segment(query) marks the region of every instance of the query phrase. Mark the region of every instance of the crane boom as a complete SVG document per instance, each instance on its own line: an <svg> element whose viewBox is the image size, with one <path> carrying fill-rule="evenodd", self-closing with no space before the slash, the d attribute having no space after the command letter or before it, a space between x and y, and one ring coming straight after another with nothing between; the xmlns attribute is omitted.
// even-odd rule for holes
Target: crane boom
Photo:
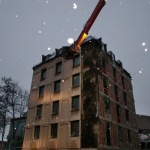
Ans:
<svg viewBox="0 0 150 150"><path fill-rule="evenodd" d="M74 44L73 50L74 49L73 51L76 52L78 52L81 44L82 44L83 40L85 39L88 34L89 31L97 17L101 10L105 4L106 3L105 0L99 0L99 1L90 17L86 23L76 42Z"/></svg>

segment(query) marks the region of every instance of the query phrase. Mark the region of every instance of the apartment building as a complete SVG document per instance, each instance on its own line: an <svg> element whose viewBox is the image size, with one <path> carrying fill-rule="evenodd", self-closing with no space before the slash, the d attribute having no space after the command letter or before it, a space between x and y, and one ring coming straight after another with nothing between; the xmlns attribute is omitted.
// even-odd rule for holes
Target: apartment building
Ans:
<svg viewBox="0 0 150 150"><path fill-rule="evenodd" d="M126 150L130 149L135 150L139 149L139 141L136 122L136 118L134 101L133 92L130 74L124 69L121 61L115 60L115 56L111 51L107 51L107 46L103 43L101 38L97 39L90 36L83 43L79 53L74 56L73 59L65 59L63 53L68 47L63 47L59 49L54 53L46 56L42 56L42 62L39 64L33 67L33 76L31 86L30 98L29 102L25 132L23 147L23 150L38 149L38 150L59 149L97 149L101 150L118 149L122 149Z"/></svg>

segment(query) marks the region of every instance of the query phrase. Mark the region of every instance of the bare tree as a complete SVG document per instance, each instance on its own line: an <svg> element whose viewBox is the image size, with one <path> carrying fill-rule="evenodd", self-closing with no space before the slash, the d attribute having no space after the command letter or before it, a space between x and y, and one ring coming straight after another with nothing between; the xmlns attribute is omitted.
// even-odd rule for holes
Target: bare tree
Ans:
<svg viewBox="0 0 150 150"><path fill-rule="evenodd" d="M1 82L2 80L2 84L0 86L0 121L0 129L2 136L2 145L4 139L6 127L9 123L10 122L10 118L13 119L20 117L22 117L24 113L27 108L29 95L27 91L21 88L18 84L18 83L13 81L12 78L10 78L2 77ZM13 121L12 123L12 136L10 142L11 143L13 143L13 140L15 136L17 129Z"/></svg>

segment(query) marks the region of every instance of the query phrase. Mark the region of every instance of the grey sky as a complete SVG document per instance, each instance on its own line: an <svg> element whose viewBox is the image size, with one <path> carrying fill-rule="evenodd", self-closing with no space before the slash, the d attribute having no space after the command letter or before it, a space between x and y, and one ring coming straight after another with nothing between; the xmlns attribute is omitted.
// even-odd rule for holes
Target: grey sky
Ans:
<svg viewBox="0 0 150 150"><path fill-rule="evenodd" d="M30 91L30 87L32 75L32 67L41 61L42 54L46 55L53 52L57 48L68 45L67 40L70 37L76 40L88 18L89 18L98 1L99 0L0 0L0 77L5 76L9 77L10 76L26 89ZM104 43L107 43L108 49L114 52L116 58L122 61L125 69L130 73L133 79L133 85L136 108L136 112L140 114L150 115L150 80L149 76L150 72L150 28L150 0L107 0L107 2L90 31L89 34L98 38L102 37ZM75 2L77 6L77 9L73 9L73 5ZM141 46L143 42L145 42L145 46Z"/></svg>

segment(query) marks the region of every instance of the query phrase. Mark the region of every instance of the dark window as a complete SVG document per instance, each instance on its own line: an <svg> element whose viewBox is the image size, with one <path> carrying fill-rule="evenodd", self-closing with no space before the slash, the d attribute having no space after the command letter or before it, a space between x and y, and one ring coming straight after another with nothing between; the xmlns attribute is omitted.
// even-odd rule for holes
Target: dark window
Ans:
<svg viewBox="0 0 150 150"><path fill-rule="evenodd" d="M116 96L118 96L118 89L117 85L114 85L115 93Z"/></svg>
<svg viewBox="0 0 150 150"><path fill-rule="evenodd" d="M46 86L40 86L39 89L39 97L43 97L44 95L44 87Z"/></svg>
<svg viewBox="0 0 150 150"><path fill-rule="evenodd" d="M79 108L79 96L76 96L72 97L72 110L78 110Z"/></svg>
<svg viewBox="0 0 150 150"><path fill-rule="evenodd" d="M102 58L102 67L105 68L106 68L106 62L104 58Z"/></svg>
<svg viewBox="0 0 150 150"><path fill-rule="evenodd" d="M73 75L72 80L72 85L73 87L78 86L79 86L80 82L80 78L79 74L75 74L77 75Z"/></svg>
<svg viewBox="0 0 150 150"><path fill-rule="evenodd" d="M73 66L78 66L80 63L80 55L76 55L75 57L74 55L73 62Z"/></svg>
<svg viewBox="0 0 150 150"><path fill-rule="evenodd" d="M107 145L111 145L111 130L110 123L108 121L106 124L106 143Z"/></svg>
<svg viewBox="0 0 150 150"><path fill-rule="evenodd" d="M34 131L34 137L35 139L39 139L40 133L40 126L35 126Z"/></svg>
<svg viewBox="0 0 150 150"><path fill-rule="evenodd" d="M42 105L38 105L37 108L36 116L37 118L41 117L42 111Z"/></svg>
<svg viewBox="0 0 150 150"><path fill-rule="evenodd" d="M117 116L121 117L120 116L120 105L116 104L116 110Z"/></svg>
<svg viewBox="0 0 150 150"><path fill-rule="evenodd" d="M125 84L125 80L123 76L121 77L122 79L122 84L124 85Z"/></svg>
<svg viewBox="0 0 150 150"><path fill-rule="evenodd" d="M113 77L116 77L116 68L113 67Z"/></svg>
<svg viewBox="0 0 150 150"><path fill-rule="evenodd" d="M110 100L107 98L105 98L105 110L110 110Z"/></svg>
<svg viewBox="0 0 150 150"><path fill-rule="evenodd" d="M58 125L57 123L55 124L51 124L51 137L53 138L57 138Z"/></svg>
<svg viewBox="0 0 150 150"><path fill-rule="evenodd" d="M124 91L123 93L125 106L127 106L127 95Z"/></svg>
<svg viewBox="0 0 150 150"><path fill-rule="evenodd" d="M60 85L61 87L61 81L59 80L57 81L55 81L54 84L54 92L60 92L60 87L61 89Z"/></svg>
<svg viewBox="0 0 150 150"><path fill-rule="evenodd" d="M41 70L41 80L45 79L46 77L46 69L42 69L44 70Z"/></svg>
<svg viewBox="0 0 150 150"><path fill-rule="evenodd" d="M53 104L52 114L58 114L59 112L59 101L54 101Z"/></svg>
<svg viewBox="0 0 150 150"><path fill-rule="evenodd" d="M131 132L132 131L128 130L128 141L131 142Z"/></svg>
<svg viewBox="0 0 150 150"><path fill-rule="evenodd" d="M123 139L123 134L122 127L118 126L118 137L119 141L122 141Z"/></svg>
<svg viewBox="0 0 150 150"><path fill-rule="evenodd" d="M126 121L129 121L129 111L127 110L125 110L126 116Z"/></svg>
<svg viewBox="0 0 150 150"><path fill-rule="evenodd" d="M108 78L107 77L103 77L103 87L107 89L108 87Z"/></svg>
<svg viewBox="0 0 150 150"><path fill-rule="evenodd" d="M62 62L60 62L56 64L56 74L61 72L62 70Z"/></svg>
<svg viewBox="0 0 150 150"><path fill-rule="evenodd" d="M71 136L79 136L79 121L72 121L71 124Z"/></svg>

